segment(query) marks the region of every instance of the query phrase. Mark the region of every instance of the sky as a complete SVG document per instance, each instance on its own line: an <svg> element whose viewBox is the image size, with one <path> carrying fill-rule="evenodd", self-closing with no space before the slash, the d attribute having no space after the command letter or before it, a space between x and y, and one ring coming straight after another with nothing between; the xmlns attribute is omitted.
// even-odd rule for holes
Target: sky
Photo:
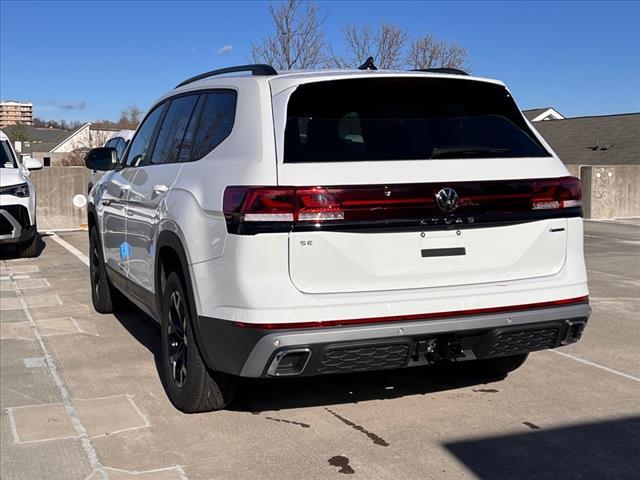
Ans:
<svg viewBox="0 0 640 480"><path fill-rule="evenodd" d="M101 119L117 120L121 111L133 104L146 111L156 99L187 77L209 70L248 62L251 45L272 34L274 29L266 1L211 2L143 1L136 2L58 1L37 2L0 0L0 99L34 102L34 114L44 119L93 121ZM404 27L413 37L429 34L467 47L472 74L504 80L522 109L552 106L566 116L600 115L640 111L640 2L510 2L318 1L327 14L324 26L326 40L339 52L343 45L341 29L348 23L369 24L374 27L385 21Z"/></svg>

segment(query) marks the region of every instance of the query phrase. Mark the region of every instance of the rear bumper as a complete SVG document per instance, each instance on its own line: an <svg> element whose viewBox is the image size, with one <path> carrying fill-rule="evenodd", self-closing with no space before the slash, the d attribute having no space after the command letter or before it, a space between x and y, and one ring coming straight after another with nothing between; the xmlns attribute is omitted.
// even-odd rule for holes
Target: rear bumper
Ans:
<svg viewBox="0 0 640 480"><path fill-rule="evenodd" d="M591 312L588 302L559 307L481 315L365 325L324 328L272 329L239 327L235 322L198 316L197 326L200 349L209 368L245 377L265 377L276 376L273 365L276 358L280 359L286 351L296 351L305 356L303 369L294 375L304 376L409 367L447 361L461 361L505 356L558 347L578 340Z"/></svg>

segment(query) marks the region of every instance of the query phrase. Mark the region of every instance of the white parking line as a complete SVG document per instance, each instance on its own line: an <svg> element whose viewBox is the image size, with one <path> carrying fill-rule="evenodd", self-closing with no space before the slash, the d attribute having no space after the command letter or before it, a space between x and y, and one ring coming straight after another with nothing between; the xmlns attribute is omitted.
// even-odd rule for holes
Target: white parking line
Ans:
<svg viewBox="0 0 640 480"><path fill-rule="evenodd" d="M17 285L10 270L9 274L13 288L26 317L32 328L34 334L45 359L49 372L59 390L66 413L73 427L79 436L81 443L93 472L103 479L107 479L108 476L98 458L97 453L87 431L81 422L77 411L72 401L67 387L64 381L58 372L57 367L40 334L38 327L29 310L20 290Z"/></svg>
<svg viewBox="0 0 640 480"><path fill-rule="evenodd" d="M623 243L634 245L640 245L640 241L634 240L623 239L611 237L601 236L598 235L584 234L584 237L599 239L609 241L611 241Z"/></svg>
<svg viewBox="0 0 640 480"><path fill-rule="evenodd" d="M602 365L593 362L564 352L556 350L551 350L552 352L574 360L581 363L609 372L634 381L640 382L640 378L623 372L618 371Z"/></svg>
<svg viewBox="0 0 640 480"><path fill-rule="evenodd" d="M589 365L600 369L623 377L629 379L640 382L640 378L612 369L566 353L555 350L550 350L553 352L581 363ZM85 265L89 266L89 258L77 249L59 237L53 232L48 232L52 239L68 250L71 253L82 261ZM611 276L616 274L607 274ZM605 272L597 272L601 274Z"/></svg>
<svg viewBox="0 0 640 480"><path fill-rule="evenodd" d="M66 249L84 263L89 268L89 257L85 255L80 251L70 244L61 238L53 232L46 232L49 237Z"/></svg>

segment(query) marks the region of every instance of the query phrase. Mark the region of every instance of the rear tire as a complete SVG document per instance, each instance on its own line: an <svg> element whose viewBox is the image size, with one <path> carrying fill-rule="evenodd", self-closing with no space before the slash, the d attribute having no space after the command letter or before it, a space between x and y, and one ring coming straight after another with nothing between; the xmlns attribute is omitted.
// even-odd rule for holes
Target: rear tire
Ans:
<svg viewBox="0 0 640 480"><path fill-rule="evenodd" d="M523 365L528 357L528 353L509 356L480 360L473 362L480 373L497 378L504 378L511 372L517 369Z"/></svg>
<svg viewBox="0 0 640 480"><path fill-rule="evenodd" d="M204 412L223 409L231 403L236 392L238 379L234 376L208 370L200 354L194 332L189 300L186 293L182 276L176 272L170 272L162 296L162 360L164 381L170 401L179 410L186 413Z"/></svg>
<svg viewBox="0 0 640 480"><path fill-rule="evenodd" d="M92 226L89 233L90 275L92 304L98 313L106 314L124 310L129 306L128 302L124 296L112 286L108 278L102 252L100 245L97 228Z"/></svg>
<svg viewBox="0 0 640 480"><path fill-rule="evenodd" d="M26 242L16 245L17 255L20 258L31 258L36 257L38 253L39 239L38 233L36 228L32 239Z"/></svg>

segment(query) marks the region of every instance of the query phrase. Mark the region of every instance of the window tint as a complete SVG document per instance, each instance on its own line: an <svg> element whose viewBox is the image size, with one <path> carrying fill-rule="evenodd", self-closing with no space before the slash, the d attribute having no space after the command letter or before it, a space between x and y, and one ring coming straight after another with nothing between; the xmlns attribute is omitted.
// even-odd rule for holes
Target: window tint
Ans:
<svg viewBox="0 0 640 480"><path fill-rule="evenodd" d="M118 138L115 146L117 153L118 158L120 159L122 158L128 142L122 138Z"/></svg>
<svg viewBox="0 0 640 480"><path fill-rule="evenodd" d="M408 78L388 78L329 81L302 85L292 94L288 106L284 158L285 162L396 160L443 158L536 157L549 155L530 130L513 100L505 88L498 85L475 81Z"/></svg>
<svg viewBox="0 0 640 480"><path fill-rule="evenodd" d="M165 107L165 103L154 109L146 118L138 130L133 140L127 156L126 163L127 166L139 166L144 160L157 124Z"/></svg>
<svg viewBox="0 0 640 480"><path fill-rule="evenodd" d="M7 141L0 141L0 168L17 168L16 160L11 150L11 148Z"/></svg>
<svg viewBox="0 0 640 480"><path fill-rule="evenodd" d="M115 137L107 142L105 145L105 147L115 148L116 150L118 159L121 159L123 155L126 146L126 142L123 138L119 137Z"/></svg>
<svg viewBox="0 0 640 480"><path fill-rule="evenodd" d="M193 149L193 144L202 110L206 100L206 95L201 95L198 100L193 112L187 128L184 135L182 144L179 155L178 161L181 162L190 161Z"/></svg>
<svg viewBox="0 0 640 480"><path fill-rule="evenodd" d="M198 115L194 115L194 118L199 117L192 146L188 143L189 133L185 136L185 153L180 155L181 160L196 160L202 158L217 146L231 133L235 118L236 100L236 92L232 91L224 91L222 92L214 92L203 95L201 111ZM189 128L191 130L191 124Z"/></svg>
<svg viewBox="0 0 640 480"><path fill-rule="evenodd" d="M179 154L185 132L196 103L198 99L198 95L191 95L176 98L172 100L167 111L157 138L150 162L155 164L176 162Z"/></svg>

